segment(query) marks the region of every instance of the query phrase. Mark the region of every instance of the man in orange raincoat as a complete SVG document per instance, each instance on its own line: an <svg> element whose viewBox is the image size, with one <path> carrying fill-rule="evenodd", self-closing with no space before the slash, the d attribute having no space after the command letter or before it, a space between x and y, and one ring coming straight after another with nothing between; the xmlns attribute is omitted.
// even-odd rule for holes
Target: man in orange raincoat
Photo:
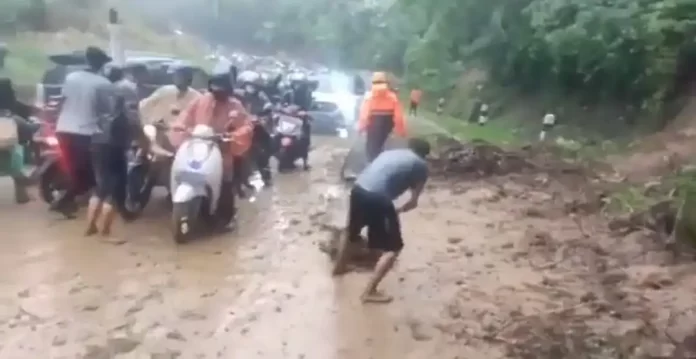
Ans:
<svg viewBox="0 0 696 359"><path fill-rule="evenodd" d="M216 133L229 133L233 140L221 148L225 170L225 181L231 183L238 179L235 173L251 145L252 140L253 128L251 117L240 102L232 97L232 87L228 73L212 76L209 81L208 92L195 99L185 108L172 126L175 129L184 129L183 136L181 131L171 131L170 138L172 144L177 147L185 140L187 131L188 133L198 124L210 125ZM230 189L235 189L235 186L229 186Z"/></svg>
<svg viewBox="0 0 696 359"><path fill-rule="evenodd" d="M402 107L396 94L390 90L386 74L382 72L378 72L373 74L371 91L365 96L360 112L358 124L358 132L366 134L366 153L368 162L372 162L383 150L387 139L393 130L401 137L406 137L406 130Z"/></svg>

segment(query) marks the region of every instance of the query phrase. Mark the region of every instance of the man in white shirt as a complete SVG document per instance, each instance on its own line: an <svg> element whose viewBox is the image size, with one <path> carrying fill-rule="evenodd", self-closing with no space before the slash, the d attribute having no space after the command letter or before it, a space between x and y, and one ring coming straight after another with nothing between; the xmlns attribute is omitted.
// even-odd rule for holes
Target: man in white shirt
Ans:
<svg viewBox="0 0 696 359"><path fill-rule="evenodd" d="M172 69L174 84L162 86L149 96L141 101L139 106L141 118L147 123L163 120L170 125L187 106L202 94L191 87L193 79L193 72L191 68L187 66L179 66Z"/></svg>

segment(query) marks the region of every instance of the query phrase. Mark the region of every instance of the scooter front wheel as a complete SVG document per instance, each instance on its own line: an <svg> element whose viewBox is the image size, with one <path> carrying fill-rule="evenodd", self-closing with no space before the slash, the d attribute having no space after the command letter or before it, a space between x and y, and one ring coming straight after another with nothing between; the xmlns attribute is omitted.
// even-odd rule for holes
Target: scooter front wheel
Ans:
<svg viewBox="0 0 696 359"><path fill-rule="evenodd" d="M135 167L128 173L126 198L123 211L124 216L128 220L138 219L147 205L151 197L154 184L154 180L148 176L148 169L144 167Z"/></svg>
<svg viewBox="0 0 696 359"><path fill-rule="evenodd" d="M173 237L175 242L180 244L188 242L193 239L200 229L200 211L202 203L202 198L194 198L186 202L174 203L172 213L172 223Z"/></svg>

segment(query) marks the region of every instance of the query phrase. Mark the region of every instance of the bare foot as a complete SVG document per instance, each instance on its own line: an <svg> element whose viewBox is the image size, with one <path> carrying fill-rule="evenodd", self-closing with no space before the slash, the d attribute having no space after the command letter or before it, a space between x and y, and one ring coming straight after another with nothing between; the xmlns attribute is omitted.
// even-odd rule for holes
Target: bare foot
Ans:
<svg viewBox="0 0 696 359"><path fill-rule="evenodd" d="M385 304L390 302L393 301L393 297L377 291L367 294L363 294L361 297L362 303L366 303Z"/></svg>
<svg viewBox="0 0 696 359"><path fill-rule="evenodd" d="M98 233L98 228L93 224L91 225L89 225L84 234L86 236L90 236L94 235Z"/></svg>
<svg viewBox="0 0 696 359"><path fill-rule="evenodd" d="M101 242L116 245L121 245L127 243L127 241L123 239L111 237L109 236L102 236L100 239Z"/></svg>

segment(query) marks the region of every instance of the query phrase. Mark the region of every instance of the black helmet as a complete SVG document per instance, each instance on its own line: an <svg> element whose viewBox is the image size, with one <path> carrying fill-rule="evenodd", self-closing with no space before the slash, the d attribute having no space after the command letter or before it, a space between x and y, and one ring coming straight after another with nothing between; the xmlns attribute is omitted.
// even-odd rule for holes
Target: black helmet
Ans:
<svg viewBox="0 0 696 359"><path fill-rule="evenodd" d="M209 88L212 92L214 87L217 90L223 90L232 93L232 87L229 73L217 73L212 75L209 79L208 84Z"/></svg>

